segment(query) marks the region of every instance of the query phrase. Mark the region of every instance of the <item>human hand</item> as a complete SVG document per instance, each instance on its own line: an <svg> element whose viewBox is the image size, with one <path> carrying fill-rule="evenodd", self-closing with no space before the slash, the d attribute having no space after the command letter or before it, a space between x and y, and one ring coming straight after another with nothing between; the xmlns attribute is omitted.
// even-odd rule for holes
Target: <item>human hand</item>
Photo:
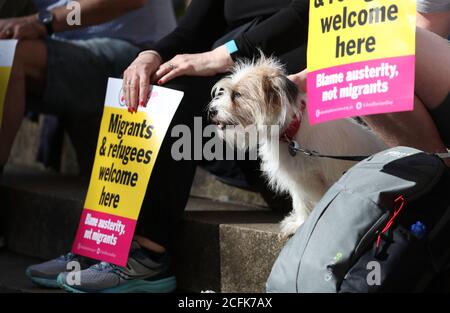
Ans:
<svg viewBox="0 0 450 313"><path fill-rule="evenodd" d="M123 75L123 93L125 102L128 108L128 111L132 113L137 111L138 106L145 106L148 101L149 90L152 77L161 65L161 57L154 51L145 51L141 53L125 71Z"/></svg>
<svg viewBox="0 0 450 313"><path fill-rule="evenodd" d="M307 69L306 69L296 74L290 75L289 74L288 79L289 79L296 84L301 91L306 93L307 89Z"/></svg>
<svg viewBox="0 0 450 313"><path fill-rule="evenodd" d="M156 73L156 78L160 86L179 76L213 76L220 73L225 73L232 67L234 63L228 51L225 46L221 46L209 52L194 54L184 54L175 56L173 59L163 64Z"/></svg>
<svg viewBox="0 0 450 313"><path fill-rule="evenodd" d="M0 39L35 39L40 38L46 35L47 33L45 26L40 23L36 15L31 15L29 16L14 18L0 19Z"/></svg>

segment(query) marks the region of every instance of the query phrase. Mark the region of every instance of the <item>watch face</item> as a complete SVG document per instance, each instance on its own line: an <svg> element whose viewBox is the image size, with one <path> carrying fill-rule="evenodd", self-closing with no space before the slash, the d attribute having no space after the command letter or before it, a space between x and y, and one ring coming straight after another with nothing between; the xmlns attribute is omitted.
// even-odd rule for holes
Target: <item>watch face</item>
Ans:
<svg viewBox="0 0 450 313"><path fill-rule="evenodd" d="M53 16L52 12L48 11L41 11L38 16L40 21L45 24L51 23L53 20Z"/></svg>

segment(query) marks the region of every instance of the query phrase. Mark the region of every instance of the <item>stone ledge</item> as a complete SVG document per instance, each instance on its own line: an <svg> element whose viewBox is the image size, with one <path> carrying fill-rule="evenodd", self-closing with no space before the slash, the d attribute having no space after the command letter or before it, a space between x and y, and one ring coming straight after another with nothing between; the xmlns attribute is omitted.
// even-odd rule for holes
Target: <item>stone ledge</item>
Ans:
<svg viewBox="0 0 450 313"><path fill-rule="evenodd" d="M175 252L175 266L180 290L195 291L210 290L232 292L250 292L263 291L267 276L276 257L283 244L276 224L282 217L262 207L237 205L197 198L191 198L178 233L179 237L177 248ZM6 233L9 249L14 252L43 259L48 259L67 252L71 246L80 216L87 184L73 177L33 171L16 171L12 174L7 170L0 191L5 207L0 213L5 215L2 220L6 221Z"/></svg>

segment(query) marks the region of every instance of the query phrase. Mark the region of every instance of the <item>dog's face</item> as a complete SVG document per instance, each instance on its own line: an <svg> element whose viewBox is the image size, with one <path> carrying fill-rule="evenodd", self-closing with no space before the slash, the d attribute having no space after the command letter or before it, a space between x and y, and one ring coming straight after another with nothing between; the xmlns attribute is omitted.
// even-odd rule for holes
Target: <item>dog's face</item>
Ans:
<svg viewBox="0 0 450 313"><path fill-rule="evenodd" d="M209 106L209 116L212 123L218 125L219 129L223 129L227 126L241 126L245 128L253 124L258 130L269 125L276 125L283 127L289 114L296 113L297 105L298 90L295 84L288 79L282 66L275 59L262 57L260 60L252 63L242 63L237 65L234 69L231 75L218 82L214 87L212 93L213 99Z"/></svg>

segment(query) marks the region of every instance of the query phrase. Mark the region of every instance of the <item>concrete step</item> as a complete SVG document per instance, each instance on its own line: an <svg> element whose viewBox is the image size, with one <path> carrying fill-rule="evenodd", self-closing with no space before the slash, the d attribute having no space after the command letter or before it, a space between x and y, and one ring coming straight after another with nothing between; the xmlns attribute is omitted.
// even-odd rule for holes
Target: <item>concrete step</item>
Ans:
<svg viewBox="0 0 450 313"><path fill-rule="evenodd" d="M54 289L47 289L39 287L31 282L24 274L24 271L28 266L42 261L41 259L34 258L16 254L2 249L0 252L0 293L10 292L13 293L62 293L62 290Z"/></svg>
<svg viewBox="0 0 450 313"><path fill-rule="evenodd" d="M263 207L239 205L192 197L189 202L179 233L178 245L175 253L176 271L180 289L192 291L213 290L219 292L264 292L264 285L274 261L285 241L279 233L277 223L282 218ZM5 231L9 250L22 255L44 259L53 258L70 250L83 205L87 182L72 176L64 176L40 171L14 167L6 167L0 191L0 197L3 204L1 212L6 225Z"/></svg>

